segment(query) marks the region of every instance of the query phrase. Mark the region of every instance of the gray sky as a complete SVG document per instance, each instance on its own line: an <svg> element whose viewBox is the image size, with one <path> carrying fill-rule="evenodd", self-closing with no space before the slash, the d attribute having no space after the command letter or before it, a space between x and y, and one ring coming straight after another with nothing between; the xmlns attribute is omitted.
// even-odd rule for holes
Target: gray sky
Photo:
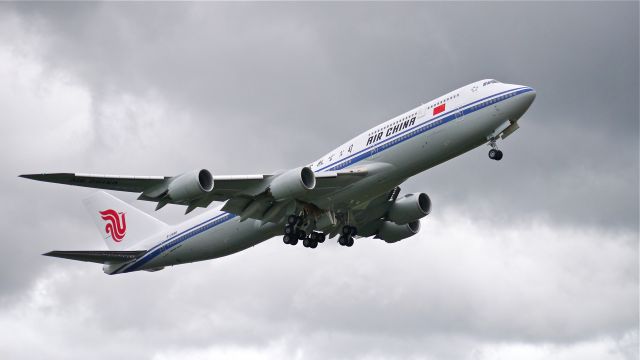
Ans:
<svg viewBox="0 0 640 360"><path fill-rule="evenodd" d="M224 3L99 4L0 3L0 97L4 201L0 205L5 257L0 269L0 357L13 359L52 358L232 358L601 359L636 359L638 355L638 236L639 72L638 3L455 3ZM41 253L54 249L99 249L104 246L80 203L92 190L31 182L15 177L21 173L64 171L160 175L172 175L203 166L220 175L265 172L306 164L360 132L447 91L486 77L535 87L539 96L521 122L521 130L501 144L506 157L498 163L488 160L484 146L407 181L403 192L427 191L435 205L417 236L393 245L365 239L349 250L328 242L314 251L271 240L235 256L148 273L108 277L96 265L41 257ZM181 207L168 207L153 215L173 224L184 219ZM154 204L136 202L133 194L116 194L152 213Z"/></svg>

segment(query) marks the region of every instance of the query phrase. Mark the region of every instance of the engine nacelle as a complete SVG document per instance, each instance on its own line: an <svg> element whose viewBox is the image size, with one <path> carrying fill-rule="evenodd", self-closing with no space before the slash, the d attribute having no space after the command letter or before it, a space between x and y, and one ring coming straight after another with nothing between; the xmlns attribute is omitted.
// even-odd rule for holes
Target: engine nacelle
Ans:
<svg viewBox="0 0 640 360"><path fill-rule="evenodd" d="M175 201L182 202L182 201L186 202L209 192L213 189L214 183L213 177L209 171L205 169L201 169L185 173L176 177L169 183L167 193L168 197Z"/></svg>
<svg viewBox="0 0 640 360"><path fill-rule="evenodd" d="M316 180L314 172L309 167L302 167L300 168L292 169L277 176L270 184L270 191L272 195L276 200L291 199L308 191L313 189L316 184Z"/></svg>
<svg viewBox="0 0 640 360"><path fill-rule="evenodd" d="M387 219L399 225L404 225L424 217L430 213L431 209L431 202L429 197L424 193L417 194L408 194L401 198L396 200L389 210Z"/></svg>
<svg viewBox="0 0 640 360"><path fill-rule="evenodd" d="M418 233L420 229L420 222L418 219L407 224L401 225L391 222L387 221L383 222L379 229L377 237L383 240L388 243L394 243L404 239L412 236Z"/></svg>

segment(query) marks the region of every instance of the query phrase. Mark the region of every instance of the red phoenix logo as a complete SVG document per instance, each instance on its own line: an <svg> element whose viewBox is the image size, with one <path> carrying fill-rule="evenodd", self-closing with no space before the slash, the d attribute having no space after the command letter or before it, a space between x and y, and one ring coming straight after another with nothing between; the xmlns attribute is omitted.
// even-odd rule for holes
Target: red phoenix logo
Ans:
<svg viewBox="0 0 640 360"><path fill-rule="evenodd" d="M115 242L121 242L124 237L126 232L126 228L125 213L121 212L119 213L112 209L107 209L99 212L103 220L107 221L105 228L106 233L110 235Z"/></svg>

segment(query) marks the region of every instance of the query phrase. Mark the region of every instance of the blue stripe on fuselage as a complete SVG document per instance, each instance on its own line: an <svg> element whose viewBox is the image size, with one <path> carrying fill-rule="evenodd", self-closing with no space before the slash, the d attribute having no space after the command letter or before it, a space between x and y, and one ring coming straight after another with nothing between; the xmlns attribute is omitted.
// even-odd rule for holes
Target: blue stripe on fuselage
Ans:
<svg viewBox="0 0 640 360"><path fill-rule="evenodd" d="M478 111L488 106L494 104L489 103L477 109L470 109L470 107L494 97L498 97L510 92L508 98L533 90L532 88L526 87L521 88L512 89L497 93L461 106L455 109L434 118L428 121L415 126L386 139L382 142L368 147L355 153L344 159L336 161L316 171L318 172L325 171L332 171L345 168L391 147L423 133L433 128L437 127L455 119L458 112L461 111L463 112L462 116ZM409 134L406 138L397 140L399 137Z"/></svg>
<svg viewBox="0 0 640 360"><path fill-rule="evenodd" d="M162 253L173 248L177 245L201 233L236 217L236 214L226 213L222 213L189 228L156 245L150 249L140 258L131 263L128 263L117 269L114 273L135 271Z"/></svg>

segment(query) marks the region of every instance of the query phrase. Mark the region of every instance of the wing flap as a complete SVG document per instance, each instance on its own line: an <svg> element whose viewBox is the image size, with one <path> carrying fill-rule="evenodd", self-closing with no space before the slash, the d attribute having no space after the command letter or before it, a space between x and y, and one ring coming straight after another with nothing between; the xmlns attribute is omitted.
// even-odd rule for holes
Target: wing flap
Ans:
<svg viewBox="0 0 640 360"><path fill-rule="evenodd" d="M104 264L109 263L119 263L134 260L146 253L145 249L137 251L53 251L43 254L45 256L49 256L73 260L98 263Z"/></svg>

